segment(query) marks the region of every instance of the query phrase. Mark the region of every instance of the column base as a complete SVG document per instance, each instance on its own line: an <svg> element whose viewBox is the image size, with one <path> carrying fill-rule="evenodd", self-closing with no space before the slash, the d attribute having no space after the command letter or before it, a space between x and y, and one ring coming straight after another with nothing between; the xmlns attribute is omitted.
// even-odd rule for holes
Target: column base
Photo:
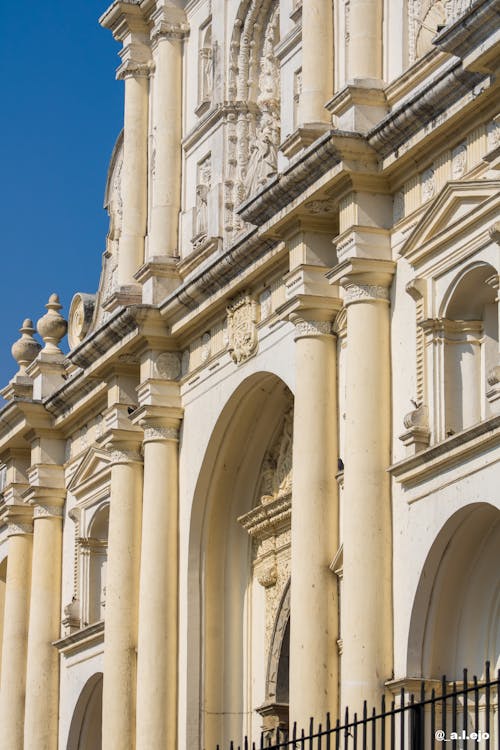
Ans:
<svg viewBox="0 0 500 750"><path fill-rule="evenodd" d="M387 100L383 88L385 83L378 79L353 79L327 103L326 108L332 115L334 126L340 130L366 133L374 127L388 112Z"/></svg>
<svg viewBox="0 0 500 750"><path fill-rule="evenodd" d="M140 284L130 284L117 287L109 297L103 302L103 309L108 312L113 312L119 308L128 306L134 304L140 304L142 301L142 290Z"/></svg>
<svg viewBox="0 0 500 750"><path fill-rule="evenodd" d="M142 287L142 300L143 304L157 304L164 300L171 292L179 286L180 282L180 276L177 269L179 261L178 257L166 255L153 256L146 261L139 269L135 275L135 277Z"/></svg>

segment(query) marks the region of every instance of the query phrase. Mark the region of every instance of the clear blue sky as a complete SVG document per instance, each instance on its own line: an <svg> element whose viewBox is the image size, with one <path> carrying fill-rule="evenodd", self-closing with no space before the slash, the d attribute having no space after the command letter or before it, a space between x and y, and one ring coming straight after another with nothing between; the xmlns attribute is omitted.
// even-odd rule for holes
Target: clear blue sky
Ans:
<svg viewBox="0 0 500 750"><path fill-rule="evenodd" d="M0 0L0 159L1 169L0 210L0 250L2 277L0 304L0 387L5 386L17 369L9 347L19 336L18 329L26 316L35 321L45 313L44 305L53 291L59 293L66 317L74 292L96 292L108 223L103 201L108 161L123 120L123 83L115 80L119 46L109 31L99 26L98 19L110 3L94 0L43 0L21 4Z"/></svg>

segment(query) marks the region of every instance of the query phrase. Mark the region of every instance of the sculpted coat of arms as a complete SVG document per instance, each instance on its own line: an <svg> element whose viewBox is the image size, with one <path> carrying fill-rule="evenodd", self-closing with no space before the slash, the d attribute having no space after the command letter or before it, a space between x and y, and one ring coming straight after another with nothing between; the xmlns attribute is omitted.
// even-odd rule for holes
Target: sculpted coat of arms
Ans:
<svg viewBox="0 0 500 750"><path fill-rule="evenodd" d="M236 364L239 364L247 359L255 352L258 343L257 328L257 316L258 310L256 301L251 298L248 294L243 294L234 300L227 308L228 338L228 349L231 357Z"/></svg>

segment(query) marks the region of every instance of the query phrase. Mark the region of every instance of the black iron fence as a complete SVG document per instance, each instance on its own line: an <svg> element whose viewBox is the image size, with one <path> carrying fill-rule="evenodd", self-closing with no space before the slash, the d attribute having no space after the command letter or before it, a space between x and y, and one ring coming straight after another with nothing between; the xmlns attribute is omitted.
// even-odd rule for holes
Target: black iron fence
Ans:
<svg viewBox="0 0 500 750"><path fill-rule="evenodd" d="M498 710L498 698L500 679L500 670L492 677L487 662L484 680L469 679L466 669L463 673L463 680L449 683L444 677L429 690L432 681L423 682L417 696L402 688L392 702L382 696L380 708L369 711L365 701L361 714L351 714L347 708L342 718L333 722L328 713L324 722L315 724L312 718L308 729L299 731L295 725L290 732L279 728L272 733L262 733L259 743L250 742L246 737L242 744L230 743L230 750L335 750L434 750L448 748L452 750L500 750L500 714Z"/></svg>

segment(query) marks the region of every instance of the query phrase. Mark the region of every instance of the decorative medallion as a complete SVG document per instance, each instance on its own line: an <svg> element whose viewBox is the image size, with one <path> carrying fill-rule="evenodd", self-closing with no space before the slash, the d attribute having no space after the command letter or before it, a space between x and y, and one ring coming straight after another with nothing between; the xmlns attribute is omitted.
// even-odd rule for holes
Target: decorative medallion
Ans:
<svg viewBox="0 0 500 750"><path fill-rule="evenodd" d="M257 328L257 313L258 307L256 301L251 298L249 294L242 294L231 303L227 308L228 347L231 358L237 365L247 360L256 351L258 343Z"/></svg>

